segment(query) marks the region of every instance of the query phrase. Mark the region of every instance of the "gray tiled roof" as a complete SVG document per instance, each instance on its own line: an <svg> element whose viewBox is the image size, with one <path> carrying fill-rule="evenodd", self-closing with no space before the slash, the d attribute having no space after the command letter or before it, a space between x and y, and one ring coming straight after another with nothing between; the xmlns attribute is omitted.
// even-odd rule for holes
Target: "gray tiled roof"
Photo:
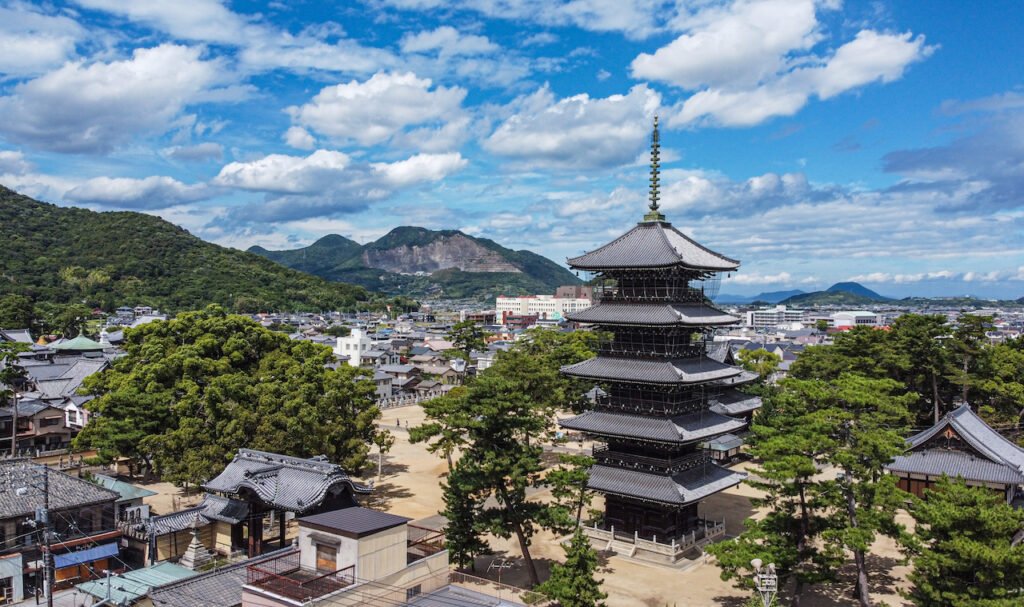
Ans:
<svg viewBox="0 0 1024 607"><path fill-rule="evenodd" d="M247 580L247 566L284 555L293 551L294 547L288 547L230 565L189 578L151 589L147 594L157 607L236 607L242 603L242 588Z"/></svg>
<svg viewBox="0 0 1024 607"><path fill-rule="evenodd" d="M893 472L920 474L935 477L946 475L952 478L961 477L966 480L1016 485L1024 483L1024 474L1009 465L990 461L965 452L948 449L928 449L896 457L886 468Z"/></svg>
<svg viewBox="0 0 1024 607"><path fill-rule="evenodd" d="M735 472L710 463L670 476L665 476L632 470L600 465L590 468L588 487L601 493L621 495L665 504L682 505L693 503L713 494L739 484L747 475Z"/></svg>
<svg viewBox="0 0 1024 607"><path fill-rule="evenodd" d="M309 526L338 532L342 534L358 537L371 534L398 526L408 522L412 519L362 507L355 506L299 518L298 522L300 526Z"/></svg>
<svg viewBox="0 0 1024 607"><path fill-rule="evenodd" d="M353 493L369 493L371 489L353 481L340 466L330 463L322 456L306 459L241 448L221 474L203 486L206 490L226 494L238 494L242 488L252 490L266 505L293 512L300 513L315 507L331 490L345 484Z"/></svg>
<svg viewBox="0 0 1024 607"><path fill-rule="evenodd" d="M586 270L598 270L622 268L659 268L680 265L698 270L719 271L730 271L739 268L739 262L721 255L697 243L665 222L643 222L615 240L593 251L568 260L570 267Z"/></svg>
<svg viewBox="0 0 1024 607"><path fill-rule="evenodd" d="M157 536L191 529L195 522L198 513L201 525L217 521L233 524L246 520L249 512L249 503L210 494L206 494L202 502L196 506L164 515L151 517L145 524Z"/></svg>
<svg viewBox="0 0 1024 607"><path fill-rule="evenodd" d="M0 462L0 520L29 515L44 504L42 485L44 467L21 460ZM99 486L91 482L51 469L49 473L49 488L50 510L61 511L89 505L109 502L111 507L120 496L117 492Z"/></svg>
<svg viewBox="0 0 1024 607"><path fill-rule="evenodd" d="M708 411L701 411L669 418L664 418L599 411L589 411L575 417L559 420L560 427L606 437L626 437L659 442L682 444L695 442L722 434L739 430L745 426L746 422Z"/></svg>
<svg viewBox="0 0 1024 607"><path fill-rule="evenodd" d="M35 343L30 334L29 329L0 329L0 341L8 341L29 344Z"/></svg>
<svg viewBox="0 0 1024 607"><path fill-rule="evenodd" d="M708 400L712 411L724 415L740 415L757 409L762 406L762 400L759 396L747 394L734 389L727 389L721 393L709 396Z"/></svg>
<svg viewBox="0 0 1024 607"><path fill-rule="evenodd" d="M757 380L759 376L755 373L741 369L738 374L723 379L719 379L709 382L711 386L723 387L738 386L748 384Z"/></svg>
<svg viewBox="0 0 1024 607"><path fill-rule="evenodd" d="M1013 443L991 428L965 404L944 416L942 420L931 428L909 438L908 443L911 449L924 443L948 427L952 427L961 438L984 456L994 462L1006 464L1019 471L1024 472L1024 450Z"/></svg>
<svg viewBox="0 0 1024 607"><path fill-rule="evenodd" d="M630 325L676 325L699 326L724 325L736 323L740 320L710 305L692 304L641 303L612 302L603 302L581 311L567 314L567 320L585 323L615 325L619 324Z"/></svg>
<svg viewBox="0 0 1024 607"><path fill-rule="evenodd" d="M722 379L737 375L742 370L704 357L698 358L663 360L629 359L600 356L578 363L562 367L561 371L568 375L592 379L645 383L676 384L699 383Z"/></svg>

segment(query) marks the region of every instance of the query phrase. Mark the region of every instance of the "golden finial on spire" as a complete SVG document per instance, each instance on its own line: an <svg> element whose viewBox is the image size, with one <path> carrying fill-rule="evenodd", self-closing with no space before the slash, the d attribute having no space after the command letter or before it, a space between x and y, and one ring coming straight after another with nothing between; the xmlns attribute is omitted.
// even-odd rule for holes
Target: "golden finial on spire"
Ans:
<svg viewBox="0 0 1024 607"><path fill-rule="evenodd" d="M657 114L654 118L653 130L651 140L651 155L649 207L649 212L645 214L644 221L665 221L665 216L659 211L660 189L660 140L658 128L658 118Z"/></svg>

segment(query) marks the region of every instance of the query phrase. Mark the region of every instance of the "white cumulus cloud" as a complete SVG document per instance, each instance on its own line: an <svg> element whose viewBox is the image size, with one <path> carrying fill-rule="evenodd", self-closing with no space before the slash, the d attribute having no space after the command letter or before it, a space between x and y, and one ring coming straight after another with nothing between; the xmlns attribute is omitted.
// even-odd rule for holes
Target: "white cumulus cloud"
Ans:
<svg viewBox="0 0 1024 607"><path fill-rule="evenodd" d="M63 152L106 152L140 134L159 134L168 130L188 106L205 101L234 99L246 93L246 89L221 86L224 67L220 60L202 60L201 49L169 44L156 47L136 49L130 58L111 62L71 62L38 78L17 85L11 94L0 98L0 131L10 140L39 148Z"/></svg>
<svg viewBox="0 0 1024 607"><path fill-rule="evenodd" d="M267 194L266 202L241 207L235 215L239 222L264 221L291 221L363 210L373 201L385 199L401 189L439 181L466 166L466 161L459 153L437 154L418 154L403 160L373 163L359 162L343 152L319 149L306 156L273 154L251 161L230 163L224 166L212 182L217 185Z"/></svg>
<svg viewBox="0 0 1024 607"><path fill-rule="evenodd" d="M0 74L20 77L42 73L61 64L75 53L76 44L85 37L85 30L70 17L47 14L39 8L21 4L12 4L7 6L0 6Z"/></svg>
<svg viewBox="0 0 1024 607"><path fill-rule="evenodd" d="M309 103L287 109L296 125L309 129L340 143L354 141L362 145L373 145L386 142L409 126L423 125L438 126L462 115L461 104L467 92L459 87L433 86L431 79L421 78L412 73L390 73L380 72L362 83L356 80L323 88Z"/></svg>
<svg viewBox="0 0 1024 607"><path fill-rule="evenodd" d="M649 136L650 123L660 103L660 96L645 85L636 85L626 95L614 95L604 98L593 98L586 94L559 99L545 86L534 93L514 101L509 108L515 112L502 122L483 142L484 148L495 154L513 159L527 166L567 168L604 168L631 163Z"/></svg>
<svg viewBox="0 0 1024 607"><path fill-rule="evenodd" d="M210 188L201 184L190 186L168 176L151 176L142 179L99 177L93 178L68 190L64 195L70 201L109 207L132 209L160 209L210 198Z"/></svg>

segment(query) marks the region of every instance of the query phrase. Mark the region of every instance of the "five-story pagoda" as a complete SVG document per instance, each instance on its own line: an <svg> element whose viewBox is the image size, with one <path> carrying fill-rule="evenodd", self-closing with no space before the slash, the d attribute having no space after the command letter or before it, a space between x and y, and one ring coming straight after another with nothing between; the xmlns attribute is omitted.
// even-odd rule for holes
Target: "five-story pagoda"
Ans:
<svg viewBox="0 0 1024 607"><path fill-rule="evenodd" d="M738 319L713 307L704 294L704 281L739 268L739 262L705 248L673 227L659 210L659 137L656 118L652 138L649 211L638 225L607 245L568 261L570 267L597 275L598 304L567 317L572 321L591 324L611 336L602 342L596 358L561 368L564 374L597 382L604 390L594 409L560 422L562 427L592 436L600 442L594 449L595 464L590 471L589 488L605 496L604 523L585 530L596 543L613 547L615 542L629 542L629 554L674 562L687 550L724 532L724 524L699 517L698 505L702 499L743 481L744 475L715 465L701 444L744 427L746 421L711 411L720 402L750 401L733 387L752 379L751 374L707 356L705 340L714 327L737 323Z"/></svg>

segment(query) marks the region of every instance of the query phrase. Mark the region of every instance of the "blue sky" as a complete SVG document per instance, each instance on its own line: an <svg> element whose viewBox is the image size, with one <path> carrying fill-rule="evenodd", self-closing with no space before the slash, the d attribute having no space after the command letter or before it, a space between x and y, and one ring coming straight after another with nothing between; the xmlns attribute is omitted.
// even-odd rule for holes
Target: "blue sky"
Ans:
<svg viewBox="0 0 1024 607"><path fill-rule="evenodd" d="M704 243L743 262L742 271L723 283L722 292L746 294L793 288L812 290L842 280L858 280L885 294L1024 296L1024 50L1020 37L1024 16L1019 2L841 2L837 0L353 0L346 3L81 0L69 3L0 3L0 183L44 200L102 210L127 209L157 214L208 240L235 247L294 248L335 232L366 242L401 224L458 229L516 248L529 248L559 261L605 242L641 218L646 202L646 155L653 116L663 124L663 204L670 221Z"/></svg>

